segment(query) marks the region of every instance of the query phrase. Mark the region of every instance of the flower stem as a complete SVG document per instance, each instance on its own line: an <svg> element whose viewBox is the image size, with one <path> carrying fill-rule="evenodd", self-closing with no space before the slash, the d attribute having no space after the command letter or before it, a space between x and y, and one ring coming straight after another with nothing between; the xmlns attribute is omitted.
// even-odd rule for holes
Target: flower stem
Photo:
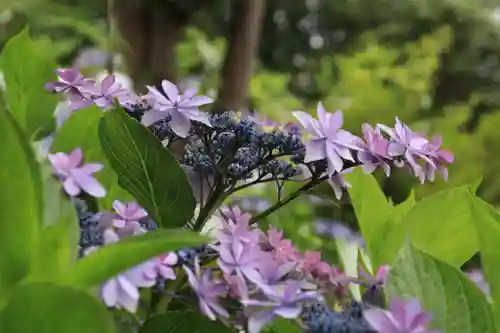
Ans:
<svg viewBox="0 0 500 333"><path fill-rule="evenodd" d="M320 183L327 179L325 175L324 177L314 178L304 185L286 197L281 200L277 202L272 206L252 218L251 221L252 224L257 222L267 217L268 216L294 200L300 196L304 192L310 190Z"/></svg>

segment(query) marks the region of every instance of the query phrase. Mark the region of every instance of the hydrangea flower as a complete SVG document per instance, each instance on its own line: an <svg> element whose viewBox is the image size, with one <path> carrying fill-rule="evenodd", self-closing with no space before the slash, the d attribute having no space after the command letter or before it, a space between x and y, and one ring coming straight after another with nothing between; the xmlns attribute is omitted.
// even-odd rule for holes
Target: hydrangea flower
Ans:
<svg viewBox="0 0 500 333"><path fill-rule="evenodd" d="M198 297L201 312L212 320L216 320L216 315L227 318L230 314L218 303L218 298L226 294L226 289L223 284L218 284L211 280L211 270L206 268L202 275L198 257L196 257L194 264L194 272L184 265L184 270L188 276L188 280L191 287L194 290Z"/></svg>
<svg viewBox="0 0 500 333"><path fill-rule="evenodd" d="M391 299L388 312L379 308L372 308L364 311L364 317L373 329L381 333L441 333L440 331L427 328L432 319L432 314L423 310L420 303L417 299L411 299L406 301L395 298Z"/></svg>
<svg viewBox="0 0 500 333"><path fill-rule="evenodd" d="M296 261L299 257L299 253L290 240L283 238L283 232L276 229L271 226L267 232L267 239L269 243L273 250L272 253L275 259L276 259L280 262Z"/></svg>
<svg viewBox="0 0 500 333"><path fill-rule="evenodd" d="M131 230L136 231L140 230L141 226L139 222L144 217L148 216L147 212L135 202L125 203L120 202L118 199L113 202L113 208L116 213L116 216L112 218L113 226L119 229L123 229L126 228Z"/></svg>
<svg viewBox="0 0 500 333"><path fill-rule="evenodd" d="M301 111L297 111L293 113L303 126L307 133L312 136L312 140L306 143L306 153L304 161L306 163L326 159L328 166L328 176L333 176L335 172L340 172L344 167L344 163L343 159L355 162L350 150L359 150L360 139L345 130L340 129L343 123L343 116L341 110L332 114L326 112L322 104L318 103L317 111L318 121L306 113Z"/></svg>
<svg viewBox="0 0 500 333"><path fill-rule="evenodd" d="M262 288L267 288L277 283L295 268L297 267L298 263L292 261L284 263L280 263L275 259L269 256L264 256L261 260L257 268L259 275L255 276L250 276L249 279L258 286Z"/></svg>
<svg viewBox="0 0 500 333"><path fill-rule="evenodd" d="M266 310L260 311L253 314L248 320L248 333L257 333L261 331L264 326L270 322L277 316L289 319L297 318L301 314L302 308L302 303L308 301L318 301L322 298L315 292L301 292L302 281L288 281L284 286L280 286L273 288L266 288L266 297L269 299L265 301L257 300L242 300L242 304L246 306L254 306L267 308Z"/></svg>
<svg viewBox="0 0 500 333"><path fill-rule="evenodd" d="M212 127L208 117L205 113L199 111L198 107L212 103L214 99L204 96L195 96L196 89L188 89L181 95L176 85L166 80L162 80L162 87L165 95L155 88L148 86L149 93L147 98L149 104L153 105L153 110L146 112L143 116L141 121L144 125L149 126L156 122L166 118L169 114L171 116L170 125L173 132L180 137L184 138L188 136L188 133L191 127L191 120L200 122L210 127Z"/></svg>
<svg viewBox="0 0 500 333"><path fill-rule="evenodd" d="M145 273L149 279L155 279L159 278L167 280L175 280L176 276L175 272L173 268L178 262L178 257L176 253L170 251L170 253L160 256L146 263L149 266L147 271Z"/></svg>
<svg viewBox="0 0 500 333"><path fill-rule="evenodd" d="M222 243L232 243L235 238L243 242L256 245L259 241L261 232L253 226L253 229L250 225L251 214L242 212L238 207L233 207L222 212L222 227L217 233L217 240Z"/></svg>
<svg viewBox="0 0 500 333"><path fill-rule="evenodd" d="M380 129L378 126L374 128L365 122L362 127L364 138L366 142L362 144L363 150L359 151L357 155L358 159L362 164L361 167L364 172L369 174L375 171L376 168L381 167L388 178L390 175L390 166L387 162L390 157L388 151L389 141L382 136Z"/></svg>
<svg viewBox="0 0 500 333"><path fill-rule="evenodd" d="M434 136L428 144L424 145L424 151L425 149L434 163L428 163L426 160L424 163L424 172L423 178L432 181L435 179L435 175L436 169L440 173L442 178L446 181L448 178L448 170L445 164L451 164L454 160L454 155L450 151L446 150L440 148L442 144L442 138L439 136Z"/></svg>
<svg viewBox="0 0 500 333"><path fill-rule="evenodd" d="M61 152L53 154L49 154L48 158L56 175L62 180L64 189L67 194L71 196L77 196L82 191L83 191L94 197L103 197L107 194L104 188L93 176L93 173L97 172L103 169L103 164L91 163L81 165L83 158L82 150L78 148L69 154Z"/></svg>
<svg viewBox="0 0 500 333"><path fill-rule="evenodd" d="M337 200L341 199L343 195L343 189L346 188L350 188L352 185L345 180L344 175L353 171L355 169L351 168L350 168L334 174L330 177L329 176L328 181L329 185L333 188L334 194Z"/></svg>
<svg viewBox="0 0 500 333"><path fill-rule="evenodd" d="M68 108L72 111L90 106L93 104L92 100L88 97L88 93L92 91L95 81L89 79L83 76L78 69L72 68L62 68L55 71L58 77L57 81L46 83L45 89L59 93L66 92L70 101Z"/></svg>
<svg viewBox="0 0 500 333"><path fill-rule="evenodd" d="M321 260L321 253L317 251L306 251L300 261L300 269L308 274L310 274L313 276L323 277L327 277L331 275L332 270L329 264Z"/></svg>
<svg viewBox="0 0 500 333"><path fill-rule="evenodd" d="M121 105L129 104L133 104L137 103L138 99L134 97L130 91L122 87L121 84L115 82L115 76L111 74L105 77L99 84L93 88L93 97L92 99L95 104L101 108L108 108L113 106L116 98L118 101Z"/></svg>

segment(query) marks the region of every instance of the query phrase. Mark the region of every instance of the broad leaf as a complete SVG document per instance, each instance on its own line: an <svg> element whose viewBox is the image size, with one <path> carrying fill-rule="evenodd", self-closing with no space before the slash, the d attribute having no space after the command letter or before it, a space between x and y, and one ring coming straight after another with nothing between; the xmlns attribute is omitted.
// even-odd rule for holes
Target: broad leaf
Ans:
<svg viewBox="0 0 500 333"><path fill-rule="evenodd" d="M6 306L0 314L0 331L7 333L26 333L30 332L43 333L115 333L114 326L111 318L102 302L82 291L65 286L60 286L49 283L33 283L20 286L14 291Z"/></svg>
<svg viewBox="0 0 500 333"><path fill-rule="evenodd" d="M95 173L96 178L100 181L107 191L106 197L98 199L102 210L107 210L111 209L113 200L120 200L125 202L134 200L131 195L117 184L118 178L103 152L99 141L98 132L99 123L104 114L97 106L95 106L76 112L69 117L58 131L51 146L51 153L62 152L69 153L77 148L81 148L84 154L85 161L89 162L104 163L104 168L102 171Z"/></svg>
<svg viewBox="0 0 500 333"><path fill-rule="evenodd" d="M7 103L11 112L30 139L35 140L43 138L52 133L55 128L55 119L53 116L58 100L56 96L44 90L44 86L47 82L55 80L54 67L52 63L44 54L40 53L36 43L30 39L28 28L25 28L22 32L8 41L4 48L0 57L0 66L4 75L6 86L5 94Z"/></svg>
<svg viewBox="0 0 500 333"><path fill-rule="evenodd" d="M274 319L269 326L268 325L264 331L264 332L269 333L302 333L305 331L299 327L297 323L292 320L279 317L275 319Z"/></svg>
<svg viewBox="0 0 500 333"><path fill-rule="evenodd" d="M125 114L122 110L118 109L105 114L99 127L99 135L103 149L118 177L119 183L135 197L140 205L146 209L151 217L162 227L171 228L182 226L192 217L196 206L196 202L185 173L169 150L165 149L153 134L135 120Z"/></svg>
<svg viewBox="0 0 500 333"><path fill-rule="evenodd" d="M236 332L219 321L212 321L208 318L204 316L199 312L170 311L164 314L155 316L145 322L145 323L139 331L139 333L160 333L164 332L175 333L227 333Z"/></svg>
<svg viewBox="0 0 500 333"><path fill-rule="evenodd" d="M181 229L161 229L125 239L115 244L111 244L98 249L83 259L79 260L72 269L67 276L67 281L73 284L85 286L92 286L97 285L118 274L141 263L153 258L158 255L183 248L197 246L207 242L208 239L196 233Z"/></svg>
<svg viewBox="0 0 500 333"><path fill-rule="evenodd" d="M458 267L465 263L477 251L477 239L475 231L474 222L475 218L472 213L471 202L475 200L475 196L471 192L470 185L464 185L458 187L447 189L425 198L418 202L408 213L403 219L402 223L407 227L407 231L411 236L412 241L416 246L438 258L454 265Z"/></svg>
<svg viewBox="0 0 500 333"><path fill-rule="evenodd" d="M375 178L371 175L366 175L361 169L357 169L345 176L347 180L352 186L348 191L359 225L362 234L367 244L368 251L372 252L372 248L376 243L380 241L377 237L386 222L391 210L389 203Z"/></svg>
<svg viewBox="0 0 500 333"><path fill-rule="evenodd" d="M44 185L45 212L43 224L40 230L40 238L36 268L34 274L38 277L45 279L55 279L64 273L77 258L77 247L79 239L79 224L77 212L74 205L63 194L60 182L50 177L49 170L45 170Z"/></svg>
<svg viewBox="0 0 500 333"><path fill-rule="evenodd" d="M495 326L490 306L480 289L458 269L448 264L418 250L407 243L400 253L399 259L390 271L386 292L389 297L395 296L404 298L415 297L421 301L424 309L433 313L432 327L447 333L495 333Z"/></svg>
<svg viewBox="0 0 500 333"><path fill-rule="evenodd" d="M500 217L493 207L478 198L472 204L473 214L475 218L475 224L478 236L479 243L479 247L484 274L488 283L493 303L494 313L497 320L497 326L500 327L500 251L498 250L500 245Z"/></svg>
<svg viewBox="0 0 500 333"><path fill-rule="evenodd" d="M375 269L380 266L386 264L392 264L396 258L400 248L402 247L406 238L407 232L405 217L408 212L412 209L416 202L413 190L407 199L403 202L395 206L393 206L386 221L377 231L376 236L373 241L372 249L372 259Z"/></svg>
<svg viewBox="0 0 500 333"><path fill-rule="evenodd" d="M33 153L24 134L12 116L5 110L0 109L0 132L2 136L2 152L0 156L0 278L0 291L18 282L25 277L29 270L35 254L39 227L42 221L43 203L43 193L39 169Z"/></svg>

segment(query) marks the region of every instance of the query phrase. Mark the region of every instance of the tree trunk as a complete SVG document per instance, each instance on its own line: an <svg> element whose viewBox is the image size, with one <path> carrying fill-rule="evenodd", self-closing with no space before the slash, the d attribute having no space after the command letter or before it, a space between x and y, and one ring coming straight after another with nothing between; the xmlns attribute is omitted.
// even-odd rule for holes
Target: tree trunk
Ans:
<svg viewBox="0 0 500 333"><path fill-rule="evenodd" d="M240 110L245 106L248 92L249 85L252 74L253 61L257 48L259 40L262 20L265 6L264 0L232 0L230 32L229 33L227 50L222 70L221 77L222 82L216 107L219 111L221 109Z"/></svg>
<svg viewBox="0 0 500 333"><path fill-rule="evenodd" d="M175 83L177 77L176 72L175 47L181 39L186 26L189 20L189 14L177 7L176 3L157 0L147 5L142 5L135 0L116 1L113 10L118 30L125 43L125 48L123 52L125 56L129 74L133 80L136 92L145 92L145 85L159 85L164 78Z"/></svg>

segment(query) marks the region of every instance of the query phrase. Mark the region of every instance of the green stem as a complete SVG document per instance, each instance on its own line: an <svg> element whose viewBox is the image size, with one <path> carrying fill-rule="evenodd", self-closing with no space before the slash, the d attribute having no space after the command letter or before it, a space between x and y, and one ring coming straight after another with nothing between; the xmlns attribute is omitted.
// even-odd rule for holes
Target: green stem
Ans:
<svg viewBox="0 0 500 333"><path fill-rule="evenodd" d="M251 221L252 224L257 222L262 219L266 218L268 216L294 200L300 196L302 193L311 189L326 179L326 177L322 177L320 178L315 178L310 181L283 199L279 201L272 206L252 218Z"/></svg>

